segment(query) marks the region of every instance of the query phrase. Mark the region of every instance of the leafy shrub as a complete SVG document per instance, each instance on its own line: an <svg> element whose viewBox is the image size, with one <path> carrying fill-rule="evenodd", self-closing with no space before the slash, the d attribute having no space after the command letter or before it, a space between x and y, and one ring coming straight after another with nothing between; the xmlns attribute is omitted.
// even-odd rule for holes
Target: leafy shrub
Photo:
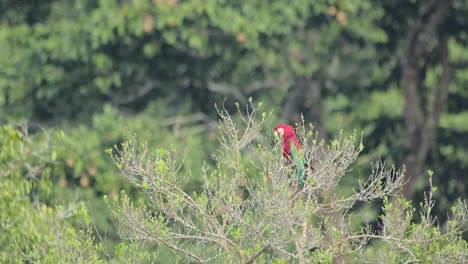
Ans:
<svg viewBox="0 0 468 264"><path fill-rule="evenodd" d="M180 188L188 181L190 174L181 171L182 162L174 158L174 153L161 149L154 149L132 137L117 148L108 150L123 175L147 196L147 202L141 200L134 203L125 192L112 200L112 214L120 225L119 234L126 239L151 242L167 247L186 260L200 262L227 262L256 263L271 262L328 263L367 259L381 262L383 255L389 263L428 261L438 262L448 258L462 260L467 254L467 244L459 235L468 216L466 205L460 202L454 207L452 216L445 229L435 225L430 213L433 203L431 190L421 210L424 219L418 223L412 222L414 210L398 193L403 183L403 172L377 162L366 182L361 182L348 197L337 196L334 191L342 178L350 169L363 147L355 135L346 137L341 134L328 145L317 141L313 131L300 124L297 129L303 145L303 151L311 170L303 187L295 193L291 192L289 176L293 165L286 163L281 157L280 141L271 146L270 132L262 133L263 125L268 115L263 112L260 116L258 107L252 103L237 123L225 109L220 109L220 148L212 155L217 164L214 168L204 167L202 174L204 179L203 191L190 193ZM376 199L384 199L384 213L381 217L383 225L382 230L375 232L365 225L353 225L351 220L355 217L352 209L357 202L368 202ZM456 244L446 244L450 240Z"/></svg>

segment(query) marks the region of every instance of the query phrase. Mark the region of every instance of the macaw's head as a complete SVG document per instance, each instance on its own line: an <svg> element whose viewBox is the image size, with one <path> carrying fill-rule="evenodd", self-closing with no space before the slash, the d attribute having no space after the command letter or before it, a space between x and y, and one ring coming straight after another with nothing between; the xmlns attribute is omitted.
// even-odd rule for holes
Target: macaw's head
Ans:
<svg viewBox="0 0 468 264"><path fill-rule="evenodd" d="M292 138L296 138L296 135L293 127L289 125L284 124L280 124L276 126L274 130L275 130L275 137L280 138L281 138L286 141L287 140Z"/></svg>
<svg viewBox="0 0 468 264"><path fill-rule="evenodd" d="M275 127L274 132L276 138L281 139L282 139L283 151L283 155L288 158L291 156L291 143L293 143L296 148L299 149L301 148L300 144L298 140L293 127L289 125L284 124L280 124Z"/></svg>

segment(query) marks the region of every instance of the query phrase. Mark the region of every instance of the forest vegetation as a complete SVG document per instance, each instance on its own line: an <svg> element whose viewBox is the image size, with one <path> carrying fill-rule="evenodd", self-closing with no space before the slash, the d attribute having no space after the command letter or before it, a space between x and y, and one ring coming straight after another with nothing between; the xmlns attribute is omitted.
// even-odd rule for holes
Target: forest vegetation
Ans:
<svg viewBox="0 0 468 264"><path fill-rule="evenodd" d="M258 1L244 0L56 0L34 1L0 0L0 235L0 263L383 263L464 263L468 257L468 0L413 0L409 1L335 0ZM281 142L273 136L275 126L282 123L294 125L308 169L306 181L292 193L291 174L296 168L282 156Z"/></svg>

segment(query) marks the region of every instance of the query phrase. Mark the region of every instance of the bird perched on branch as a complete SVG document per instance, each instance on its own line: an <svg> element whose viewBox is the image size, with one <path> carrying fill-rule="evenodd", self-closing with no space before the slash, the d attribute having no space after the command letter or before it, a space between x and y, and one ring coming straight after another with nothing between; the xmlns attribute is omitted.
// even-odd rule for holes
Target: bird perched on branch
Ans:
<svg viewBox="0 0 468 264"><path fill-rule="evenodd" d="M308 168L305 158L301 150L301 145L292 126L284 124L281 124L276 126L274 130L275 135L278 139L282 140L283 151L283 155L286 159L288 163L292 163L294 168L293 177L291 184L291 189L294 193L298 187L303 187L305 183L307 176L306 168Z"/></svg>

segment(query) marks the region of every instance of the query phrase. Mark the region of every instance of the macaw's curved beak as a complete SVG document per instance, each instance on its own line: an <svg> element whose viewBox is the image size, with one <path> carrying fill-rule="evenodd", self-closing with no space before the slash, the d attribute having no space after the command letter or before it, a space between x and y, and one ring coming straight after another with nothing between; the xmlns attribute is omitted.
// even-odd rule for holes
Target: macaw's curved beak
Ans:
<svg viewBox="0 0 468 264"><path fill-rule="evenodd" d="M278 129L274 131L274 135L276 139L282 139L284 133L284 129L282 128L278 128Z"/></svg>

